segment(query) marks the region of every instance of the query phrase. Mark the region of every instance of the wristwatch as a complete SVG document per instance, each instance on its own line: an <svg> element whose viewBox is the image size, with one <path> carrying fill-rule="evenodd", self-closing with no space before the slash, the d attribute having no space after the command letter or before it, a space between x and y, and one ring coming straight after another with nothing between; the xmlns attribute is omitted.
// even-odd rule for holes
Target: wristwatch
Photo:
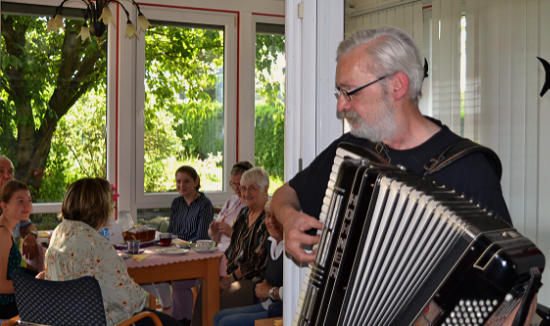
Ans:
<svg viewBox="0 0 550 326"><path fill-rule="evenodd" d="M273 300L278 300L274 297L274 293L275 287L271 287L269 291L269 298Z"/></svg>

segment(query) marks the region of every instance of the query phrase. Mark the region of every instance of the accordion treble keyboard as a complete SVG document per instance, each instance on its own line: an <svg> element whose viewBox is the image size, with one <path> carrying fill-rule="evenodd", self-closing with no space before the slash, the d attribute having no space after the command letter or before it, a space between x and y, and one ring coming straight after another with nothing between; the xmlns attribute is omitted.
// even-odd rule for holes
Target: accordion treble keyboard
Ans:
<svg viewBox="0 0 550 326"><path fill-rule="evenodd" d="M435 306L438 310L427 323L435 325L482 325L488 321L498 325L488 311L495 311L511 289L521 287L525 282L525 275L531 266L544 267L544 257L532 242L522 236L514 229L474 203L450 190L396 168L372 163L348 147L342 147L337 150L319 218L324 225L315 261L306 272L293 325L410 325L418 321L428 307ZM461 302L490 302L484 313L474 312L466 318L454 318Z"/></svg>

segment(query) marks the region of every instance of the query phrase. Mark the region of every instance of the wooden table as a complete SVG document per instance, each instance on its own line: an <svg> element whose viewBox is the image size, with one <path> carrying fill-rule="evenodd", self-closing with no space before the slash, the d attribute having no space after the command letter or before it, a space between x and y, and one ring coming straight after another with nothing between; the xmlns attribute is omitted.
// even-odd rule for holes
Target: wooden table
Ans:
<svg viewBox="0 0 550 326"><path fill-rule="evenodd" d="M154 253L155 247L145 248L145 253L152 253L152 255L139 262L129 259L125 260L128 270L129 275L139 284L155 283L178 280L202 278L202 283L201 287L202 295L202 317L203 325L213 325L214 315L218 312L220 300L219 277L220 260L224 252L219 251L205 254L201 254L191 251L185 255L167 256Z"/></svg>

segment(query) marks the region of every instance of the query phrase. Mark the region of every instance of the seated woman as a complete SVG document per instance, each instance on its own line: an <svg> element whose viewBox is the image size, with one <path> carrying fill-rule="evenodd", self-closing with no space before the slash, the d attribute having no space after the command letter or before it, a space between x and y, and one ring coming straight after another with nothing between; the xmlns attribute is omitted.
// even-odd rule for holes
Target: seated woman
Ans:
<svg viewBox="0 0 550 326"><path fill-rule="evenodd" d="M214 210L211 202L200 190L200 179L195 169L190 166L181 166L176 172L176 185L179 196L172 201L168 232L176 235L181 239L192 242L203 239L209 239L208 232L209 226L213 219ZM193 294L191 288L200 284L197 280L172 281L172 300L170 300L170 289L168 283L161 283L146 287L146 289L158 297L164 311L169 311L172 305L172 310L171 315L185 324L189 324L192 318L193 302Z"/></svg>
<svg viewBox="0 0 550 326"><path fill-rule="evenodd" d="M230 243L233 230L233 225L241 209L245 207L245 204L241 197L240 186L241 175L254 166L249 161L242 161L233 165L230 175L230 185L234 193L225 203L220 211L216 220L211 223L208 231L210 238L216 242L217 242L219 250L225 251ZM227 259L225 254L220 261L220 276L222 277L226 276L227 264Z"/></svg>
<svg viewBox="0 0 550 326"><path fill-rule="evenodd" d="M16 305L13 284L11 280L11 275L21 264L22 257L13 237L13 231L15 227L19 222L28 220L32 209L31 195L27 186L19 181L13 180L6 183L0 192L0 206L2 212L0 216L0 318L7 319L17 315L18 313Z"/></svg>
<svg viewBox="0 0 550 326"><path fill-rule="evenodd" d="M232 232L233 231L232 227L236 218L241 210L245 205L241 197L240 186L241 177L243 173L253 167L252 164L247 161L242 161L233 165L230 175L230 185L234 193L231 197L229 197L220 211L216 220L211 223L208 232L211 239L218 243L220 250L226 250L230 243Z"/></svg>
<svg viewBox="0 0 550 326"><path fill-rule="evenodd" d="M256 296L263 302L253 305L222 310L216 314L214 321L214 326L247 325L253 326L255 320L259 319L282 316L283 255L282 255L284 247L283 238L282 225L272 216L270 208L270 200L265 205L265 224L270 236L266 245L266 250L269 254L267 266L262 273L264 280L260 283L256 284L255 291Z"/></svg>
<svg viewBox="0 0 550 326"><path fill-rule="evenodd" d="M21 252L28 268L32 269L33 271L38 272L43 270L43 262L45 250L43 247L38 244L37 239L38 234L35 226L30 219L19 222L14 229L13 234L14 239L21 238ZM0 155L0 192L4 185L8 182L14 179L14 167L12 161L8 158ZM0 207L0 213L2 211Z"/></svg>
<svg viewBox="0 0 550 326"><path fill-rule="evenodd" d="M142 311L148 302L146 292L129 277L125 264L108 240L99 234L98 230L104 227L113 211L114 204L112 191L109 182L100 178L83 178L70 185L64 197L61 214L62 222L54 229L45 258L45 279L58 281L75 279L87 275L95 277L98 281L101 288L107 321L107 325L113 325ZM155 311L164 325L180 325L179 322L168 316ZM153 325L152 321L146 318L141 320L137 325Z"/></svg>
<svg viewBox="0 0 550 326"><path fill-rule="evenodd" d="M190 166L181 166L176 172L176 184L177 190L180 196L174 199L171 206L171 210L169 222L168 232L176 235L181 239L193 242L202 239L209 239L208 232L209 226L213 219L214 210L211 202L203 193L198 191L200 188L200 179L195 169Z"/></svg>
<svg viewBox="0 0 550 326"><path fill-rule="evenodd" d="M262 168L257 167L244 172L241 178L241 190L242 198L246 205L240 212L234 225L230 245L224 253L228 260L227 273L228 275L222 278L220 286L223 290L228 289L231 283L242 279L252 279L260 275L267 263L267 253L265 246L268 235L264 221L265 217L264 208L268 198L269 176Z"/></svg>

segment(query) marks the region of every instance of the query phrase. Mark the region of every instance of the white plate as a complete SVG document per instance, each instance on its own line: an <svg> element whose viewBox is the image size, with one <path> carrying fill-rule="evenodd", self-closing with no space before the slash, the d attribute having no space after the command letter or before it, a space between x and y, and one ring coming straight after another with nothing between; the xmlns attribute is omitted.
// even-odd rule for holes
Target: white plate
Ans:
<svg viewBox="0 0 550 326"><path fill-rule="evenodd" d="M156 250L156 253L164 255L178 255L185 254L190 250L182 248L171 247L169 248L161 248Z"/></svg>
<svg viewBox="0 0 550 326"><path fill-rule="evenodd" d="M193 250L198 253L209 253L214 252L218 250L218 247L202 248L194 247Z"/></svg>

